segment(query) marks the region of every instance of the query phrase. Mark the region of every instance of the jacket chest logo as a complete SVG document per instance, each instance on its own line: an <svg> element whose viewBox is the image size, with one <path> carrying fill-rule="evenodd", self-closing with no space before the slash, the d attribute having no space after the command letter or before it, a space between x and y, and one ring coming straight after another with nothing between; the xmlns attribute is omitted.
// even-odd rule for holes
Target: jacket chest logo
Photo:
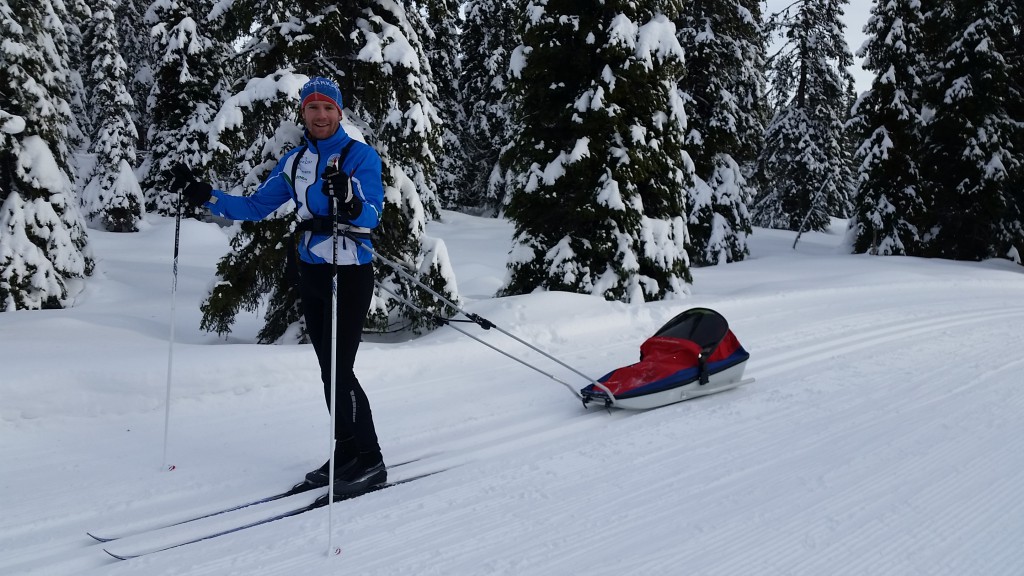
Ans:
<svg viewBox="0 0 1024 576"><path fill-rule="evenodd" d="M305 155L299 160L299 165L296 171L296 182L302 182L308 184L314 180L314 174L316 167L316 158Z"/></svg>

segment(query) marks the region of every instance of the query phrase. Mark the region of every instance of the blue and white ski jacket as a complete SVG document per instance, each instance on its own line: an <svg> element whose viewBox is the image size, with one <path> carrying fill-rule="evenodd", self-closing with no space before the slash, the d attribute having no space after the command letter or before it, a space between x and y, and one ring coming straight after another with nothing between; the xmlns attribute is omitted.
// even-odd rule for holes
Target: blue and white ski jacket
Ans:
<svg viewBox="0 0 1024 576"><path fill-rule="evenodd" d="M348 229L367 237L359 239L372 247L368 232L379 224L383 209L382 162L377 152L369 145L351 139L341 126L334 135L324 140L313 140L305 133L303 145L286 153L253 195L243 197L231 195L219 190L213 190L211 199L206 205L213 214L235 220L257 221L264 218L290 199L295 199L298 217L303 220L330 216L330 199L321 192L322 175L331 161L338 158L346 144L352 143L339 169L350 176L354 196L363 203L362 211ZM302 261L316 264L333 262L331 234L305 231L298 244L298 255ZM372 254L352 240L341 236L338 245L338 265L363 264L371 262Z"/></svg>

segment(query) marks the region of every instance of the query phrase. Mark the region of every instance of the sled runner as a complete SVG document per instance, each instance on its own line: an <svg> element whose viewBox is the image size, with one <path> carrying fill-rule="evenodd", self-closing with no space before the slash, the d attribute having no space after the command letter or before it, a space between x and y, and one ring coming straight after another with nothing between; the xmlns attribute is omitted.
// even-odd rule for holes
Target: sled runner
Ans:
<svg viewBox="0 0 1024 576"><path fill-rule="evenodd" d="M753 378L743 379L744 368L749 355L729 328L728 323L722 315L708 308L692 308L674 317L641 345L640 362L617 369L596 380L612 393L613 399L603 390L592 384L582 389L581 394L585 406L591 402L628 409L649 409L734 388L752 382Z"/></svg>

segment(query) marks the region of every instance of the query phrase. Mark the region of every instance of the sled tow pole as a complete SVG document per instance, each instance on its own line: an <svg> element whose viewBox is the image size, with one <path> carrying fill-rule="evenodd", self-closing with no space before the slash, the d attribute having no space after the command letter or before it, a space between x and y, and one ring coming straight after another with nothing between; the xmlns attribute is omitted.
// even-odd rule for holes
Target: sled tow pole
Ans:
<svg viewBox="0 0 1024 576"><path fill-rule="evenodd" d="M568 364L480 316L466 311L422 282L398 263L386 258L360 239L343 231L344 235L358 244L401 276L407 279L437 299L442 303L465 317L485 330L494 329L500 333L576 374L605 393L609 398L608 406L614 406L615 398L609 389L595 379L588 376ZM438 317L437 321L450 327L480 343L566 387L578 398L582 399L582 395L570 384L543 370L451 324L452 320ZM397 299L402 303L419 312L426 313L421 308L378 283L377 286Z"/></svg>

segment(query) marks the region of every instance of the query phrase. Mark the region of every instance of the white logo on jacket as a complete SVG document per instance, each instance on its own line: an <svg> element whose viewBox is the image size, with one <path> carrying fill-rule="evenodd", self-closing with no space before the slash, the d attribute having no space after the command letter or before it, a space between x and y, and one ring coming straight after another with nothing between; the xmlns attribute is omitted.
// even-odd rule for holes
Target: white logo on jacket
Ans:
<svg viewBox="0 0 1024 576"><path fill-rule="evenodd" d="M312 150L307 149L302 155L296 171L295 181L293 185L296 196L299 200L297 213L300 219L307 220L316 217L309 209L309 188L316 179L316 171L319 159L318 155ZM328 264L334 261L332 237L330 235L314 237L313 232L304 232L301 241L307 248L310 253L322 259ZM358 246L355 241L344 236L338 237L337 265L358 264ZM352 177L353 192L361 198L364 196L358 179Z"/></svg>

